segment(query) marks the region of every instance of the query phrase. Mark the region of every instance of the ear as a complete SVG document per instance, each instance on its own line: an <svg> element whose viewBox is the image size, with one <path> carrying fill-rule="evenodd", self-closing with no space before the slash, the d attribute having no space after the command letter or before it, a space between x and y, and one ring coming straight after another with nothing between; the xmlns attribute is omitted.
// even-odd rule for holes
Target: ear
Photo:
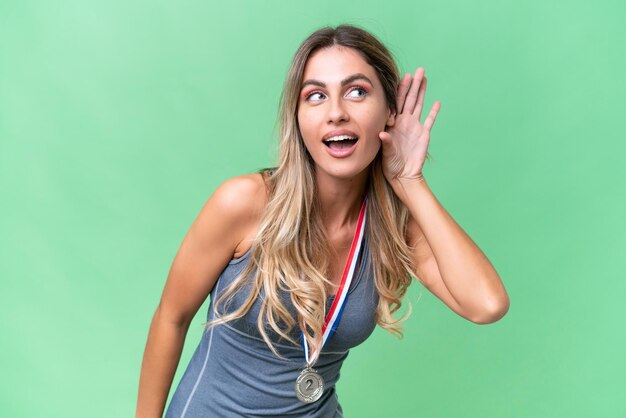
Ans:
<svg viewBox="0 0 626 418"><path fill-rule="evenodd" d="M394 125L395 121L396 112L394 111L390 108L389 111L388 120L387 118L386 126L390 127Z"/></svg>

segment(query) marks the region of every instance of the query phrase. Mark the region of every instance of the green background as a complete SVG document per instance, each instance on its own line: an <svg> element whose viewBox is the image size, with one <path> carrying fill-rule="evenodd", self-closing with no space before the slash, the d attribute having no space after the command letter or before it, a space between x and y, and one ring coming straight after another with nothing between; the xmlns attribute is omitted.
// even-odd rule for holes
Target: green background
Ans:
<svg viewBox="0 0 626 418"><path fill-rule="evenodd" d="M0 335L0 415L7 417L133 417L139 374L149 324L177 248L203 203L222 180L276 163L276 107L287 67L299 43L317 27L347 22L366 27L389 46L404 73L424 65L428 79L426 110L437 98L443 103L432 133L425 175L437 198L493 262L507 289L512 303L507 316L492 325L476 325L455 314L417 282L407 295L414 308L401 341L379 329L346 359L337 391L347 417L626 417L625 303L626 209L624 151L626 5L623 1L577 2L529 1L319 1L315 2L259 1L4 1L0 3ZM178 382L200 338L208 299L191 325L174 384Z"/></svg>

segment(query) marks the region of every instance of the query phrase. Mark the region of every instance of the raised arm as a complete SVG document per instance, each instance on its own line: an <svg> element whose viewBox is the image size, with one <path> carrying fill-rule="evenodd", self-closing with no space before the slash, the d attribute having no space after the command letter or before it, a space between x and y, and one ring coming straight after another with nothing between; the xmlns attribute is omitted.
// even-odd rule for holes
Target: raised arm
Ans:
<svg viewBox="0 0 626 418"><path fill-rule="evenodd" d="M383 146L383 173L398 197L407 207L411 215L409 226L409 245L416 245L414 256L414 267L419 280L435 295L459 315L478 324L488 324L498 320L508 312L510 302L506 290L495 268L480 249L440 204L424 179L422 172L430 140L430 133L441 106L436 100L422 125L420 121L427 81L423 67L418 67L413 78L405 73L398 88L397 113L392 126L379 133Z"/></svg>
<svg viewBox="0 0 626 418"><path fill-rule="evenodd" d="M136 418L161 418L179 361L187 331L193 318L213 288L218 277L233 256L235 250L258 213L258 194L262 181L259 174L250 174L231 178L220 185L206 202L184 238L171 266L160 301L153 316L144 353L139 383Z"/></svg>

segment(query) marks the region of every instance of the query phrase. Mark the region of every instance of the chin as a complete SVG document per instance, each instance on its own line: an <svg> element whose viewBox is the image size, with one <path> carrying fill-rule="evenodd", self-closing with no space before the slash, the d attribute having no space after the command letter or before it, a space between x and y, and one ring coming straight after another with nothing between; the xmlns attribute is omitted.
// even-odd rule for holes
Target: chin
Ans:
<svg viewBox="0 0 626 418"><path fill-rule="evenodd" d="M330 166L317 166L316 170L320 170L335 178L346 180L354 179L356 177L368 172L372 163L372 162L366 164L362 163L357 165L358 164L337 164Z"/></svg>

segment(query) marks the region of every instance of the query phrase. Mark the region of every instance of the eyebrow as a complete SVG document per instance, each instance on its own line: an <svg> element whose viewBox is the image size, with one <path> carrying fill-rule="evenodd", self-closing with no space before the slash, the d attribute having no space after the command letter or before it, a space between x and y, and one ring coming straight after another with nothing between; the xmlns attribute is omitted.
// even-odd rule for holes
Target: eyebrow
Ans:
<svg viewBox="0 0 626 418"><path fill-rule="evenodd" d="M361 73L356 73L344 79L340 83L342 87L358 79L362 79L368 82L372 86L374 85L368 77ZM302 89L308 85L314 85L325 88L326 84L320 81L314 79L310 79L303 82L301 89Z"/></svg>

